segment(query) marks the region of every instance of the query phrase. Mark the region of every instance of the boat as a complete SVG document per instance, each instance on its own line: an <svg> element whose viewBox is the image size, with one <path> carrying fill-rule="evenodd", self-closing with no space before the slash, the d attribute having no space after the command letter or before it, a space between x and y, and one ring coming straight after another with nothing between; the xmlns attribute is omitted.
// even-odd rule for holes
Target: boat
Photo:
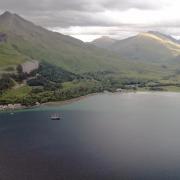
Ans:
<svg viewBox="0 0 180 180"><path fill-rule="evenodd" d="M61 119L59 114L55 114L51 115L51 120L60 120Z"/></svg>

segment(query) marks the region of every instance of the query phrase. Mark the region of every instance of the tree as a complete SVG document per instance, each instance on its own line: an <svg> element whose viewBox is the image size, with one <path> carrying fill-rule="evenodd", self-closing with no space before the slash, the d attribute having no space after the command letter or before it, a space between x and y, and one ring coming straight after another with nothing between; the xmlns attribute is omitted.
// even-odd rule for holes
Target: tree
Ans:
<svg viewBox="0 0 180 180"><path fill-rule="evenodd" d="M22 74L23 72L23 70L22 65L18 65L16 69L17 69L18 74Z"/></svg>

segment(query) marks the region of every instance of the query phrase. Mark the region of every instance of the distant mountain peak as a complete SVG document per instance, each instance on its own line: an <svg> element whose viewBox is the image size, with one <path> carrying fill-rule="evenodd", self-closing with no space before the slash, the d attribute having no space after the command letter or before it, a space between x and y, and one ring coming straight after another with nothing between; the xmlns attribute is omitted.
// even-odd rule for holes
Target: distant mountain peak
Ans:
<svg viewBox="0 0 180 180"><path fill-rule="evenodd" d="M102 36L101 39L113 39L109 36Z"/></svg>
<svg viewBox="0 0 180 180"><path fill-rule="evenodd" d="M101 36L101 37L94 40L95 41L104 40L107 41L105 40L110 41L114 41L114 39L109 36Z"/></svg>
<svg viewBox="0 0 180 180"><path fill-rule="evenodd" d="M6 11L1 15L4 16L9 16L14 15L10 12L8 11Z"/></svg>
<svg viewBox="0 0 180 180"><path fill-rule="evenodd" d="M108 36L103 36L99 38L94 40L94 41L91 42L91 44L93 44L98 47L104 48L108 48L110 46L114 43L116 42L116 40Z"/></svg>
<svg viewBox="0 0 180 180"><path fill-rule="evenodd" d="M25 34L27 34L27 32L30 32L33 27L33 23L30 23L32 22L26 20L22 17L17 14L9 12L10 11L8 11L4 12L1 16L0 14L0 27L1 31L6 33L11 32L11 34L14 33L21 35L24 33Z"/></svg>
<svg viewBox="0 0 180 180"><path fill-rule="evenodd" d="M0 19L5 21L6 20L22 20L28 22L30 22L24 19L24 18L19 15L15 13L12 13L8 11L5 11L4 13L0 15Z"/></svg>
<svg viewBox="0 0 180 180"><path fill-rule="evenodd" d="M22 18L16 14L14 13L12 13L8 11L4 12L4 13L0 15L0 19L1 21L0 22L2 23L6 22L4 23L13 23L11 22L16 21L22 19L20 20L24 19Z"/></svg>
<svg viewBox="0 0 180 180"><path fill-rule="evenodd" d="M17 15L8 11L6 11L1 15L0 16L2 18L12 18L16 16L17 16Z"/></svg>
<svg viewBox="0 0 180 180"><path fill-rule="evenodd" d="M177 43L177 40L175 39L171 36L157 31L147 31L149 32L144 32L139 34L139 36L143 36L151 38L158 40L169 40Z"/></svg>

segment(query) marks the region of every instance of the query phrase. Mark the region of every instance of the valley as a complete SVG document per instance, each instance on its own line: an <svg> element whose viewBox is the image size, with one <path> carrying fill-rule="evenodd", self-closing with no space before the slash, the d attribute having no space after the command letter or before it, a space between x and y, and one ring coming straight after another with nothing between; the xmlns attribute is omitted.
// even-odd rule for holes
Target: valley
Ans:
<svg viewBox="0 0 180 180"><path fill-rule="evenodd" d="M45 103L51 101L62 101L82 96L93 93L108 91L115 92L119 89L123 91L180 91L180 43L173 38L164 34L157 32L151 32L141 33L136 36L121 40L116 40L109 37L103 37L90 43L85 43L75 38L47 30L28 21L16 14L6 12L0 16L0 105L19 104L26 106L32 106L38 103Z"/></svg>

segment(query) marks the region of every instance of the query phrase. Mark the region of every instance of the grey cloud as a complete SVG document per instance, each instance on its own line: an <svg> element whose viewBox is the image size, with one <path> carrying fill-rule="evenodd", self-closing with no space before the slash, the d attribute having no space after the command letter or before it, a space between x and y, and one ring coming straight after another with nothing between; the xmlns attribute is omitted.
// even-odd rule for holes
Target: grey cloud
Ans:
<svg viewBox="0 0 180 180"><path fill-rule="evenodd" d="M43 26L48 27L54 27L58 26L62 27L77 26L116 26L118 25L108 21L99 15L100 12L104 12L106 10L111 10L115 9L120 11L129 9L133 7L141 9L148 9L157 8L156 2L154 5L151 1L137 0L37 0L0 0L0 11L8 10L19 14L31 21Z"/></svg>
<svg viewBox="0 0 180 180"><path fill-rule="evenodd" d="M136 0L119 0L121 1L113 0L107 0L102 3L105 8L110 9L121 10L125 10L133 8L144 10L149 10L147 9L151 10L156 9L162 8L161 7L160 3L153 3L152 1Z"/></svg>
<svg viewBox="0 0 180 180"><path fill-rule="evenodd" d="M59 27L66 28L73 26L79 26L84 27L88 26L111 27L116 27L103 32L92 32L92 34L101 34L106 35L119 36L125 32L129 32L132 34L138 32L150 30L154 29L169 32L174 32L174 34L179 35L178 30L172 30L172 26L178 28L176 27L180 27L180 22L162 22L158 24L150 24L147 26L141 25L143 26L137 25L125 24L114 22L109 21L105 18L101 14L107 10L112 11L126 11L132 8L134 8L145 11L146 10L156 10L162 8L163 4L156 2L158 1L144 0L0 0L0 11L8 10L16 13L31 21L42 26L51 28L55 27Z"/></svg>
<svg viewBox="0 0 180 180"><path fill-rule="evenodd" d="M60 11L62 12L57 12L56 14L49 12L45 13L42 17L40 14L37 20L36 15L35 16L31 15L32 20L36 22L36 23L46 27L61 27L78 26L112 26L112 23L107 22L99 19L99 20L89 13L85 13L74 11Z"/></svg>
<svg viewBox="0 0 180 180"><path fill-rule="evenodd" d="M57 11L64 11L68 10L75 11L98 11L102 10L101 8L101 4L97 3L93 0L94 1L84 0L71 0L73 1L67 0L25 0L9 0L3 1L5 0L0 0L1 7L0 8L3 9L9 9L15 11L24 12L24 13L29 11L34 12L39 12L44 13L42 12Z"/></svg>
<svg viewBox="0 0 180 180"><path fill-rule="evenodd" d="M144 9L153 9L159 7L157 3L152 3L151 1L137 0L37 0L0 0L1 8L2 9L11 9L15 11L24 11L22 12L29 11L59 11L63 10L63 11L67 10L78 11L94 11L99 12L97 11L102 11L105 9L114 9L114 8L118 10L133 8Z"/></svg>

